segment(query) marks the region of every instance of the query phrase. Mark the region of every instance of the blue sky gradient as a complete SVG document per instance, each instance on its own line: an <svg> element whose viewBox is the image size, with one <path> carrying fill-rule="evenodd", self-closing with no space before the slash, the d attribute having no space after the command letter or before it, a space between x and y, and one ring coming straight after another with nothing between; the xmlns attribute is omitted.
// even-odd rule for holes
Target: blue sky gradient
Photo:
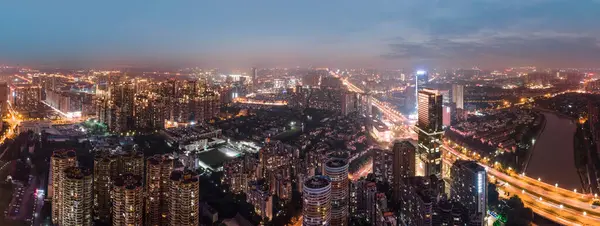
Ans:
<svg viewBox="0 0 600 226"><path fill-rule="evenodd" d="M49 1L18 1L0 0L0 62L31 64L105 64L124 63L137 64L160 63L166 64L175 63L222 67L327 65L345 67L413 67L417 65L471 67L532 65L555 67L600 66L600 1L596 0L402 0L331 0L327 1L305 0L301 1L247 0L196 1L188 0L169 1L135 0L75 1L71 0Z"/></svg>

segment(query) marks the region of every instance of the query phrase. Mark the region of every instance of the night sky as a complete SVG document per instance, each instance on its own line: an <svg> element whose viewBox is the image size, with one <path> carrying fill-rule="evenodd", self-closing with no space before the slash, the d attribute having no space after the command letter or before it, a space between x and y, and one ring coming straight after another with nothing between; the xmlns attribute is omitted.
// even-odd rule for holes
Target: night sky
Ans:
<svg viewBox="0 0 600 226"><path fill-rule="evenodd" d="M298 1L266 0L194 0L158 1L147 0L59 1L0 0L0 63L75 65L85 65L173 63L220 67L279 66L400 67L426 66L430 67L515 66L532 65L554 67L600 67L600 0L329 0L325 1L307 0Z"/></svg>

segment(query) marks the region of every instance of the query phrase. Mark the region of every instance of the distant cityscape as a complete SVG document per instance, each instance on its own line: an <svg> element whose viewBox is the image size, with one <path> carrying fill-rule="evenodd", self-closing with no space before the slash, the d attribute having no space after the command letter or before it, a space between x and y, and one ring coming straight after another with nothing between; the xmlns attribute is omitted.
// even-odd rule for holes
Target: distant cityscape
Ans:
<svg viewBox="0 0 600 226"><path fill-rule="evenodd" d="M102 70L96 69L41 69L0 65L0 112L2 116L0 142L0 225L243 225L320 225L373 225L377 226L408 225L598 225L600 221L600 144L600 68L559 68L513 67L497 69L439 69L427 68L391 70L328 68L268 68L222 69L186 68L170 70L135 68Z"/></svg>

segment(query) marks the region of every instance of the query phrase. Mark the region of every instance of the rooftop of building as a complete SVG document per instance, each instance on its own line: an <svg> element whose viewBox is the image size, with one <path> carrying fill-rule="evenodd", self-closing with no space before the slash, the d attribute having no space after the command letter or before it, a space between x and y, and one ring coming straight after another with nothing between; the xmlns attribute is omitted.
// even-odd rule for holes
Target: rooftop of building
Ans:
<svg viewBox="0 0 600 226"><path fill-rule="evenodd" d="M336 168L347 166L348 166L348 162L346 160L342 159L331 159L325 163L327 167Z"/></svg>
<svg viewBox="0 0 600 226"><path fill-rule="evenodd" d="M63 159L70 158L75 158L76 156L76 154L74 150L62 149L58 150L55 150L53 153L52 157L55 158L59 158Z"/></svg>
<svg viewBox="0 0 600 226"><path fill-rule="evenodd" d="M485 171L485 168L474 161L462 160L458 160L453 164L456 166L460 166L464 168L470 169L470 170L475 172L480 171Z"/></svg>
<svg viewBox="0 0 600 226"><path fill-rule="evenodd" d="M316 189L317 188L322 188L326 187L330 185L330 181L328 177L322 176L314 176L304 182L304 186L310 188Z"/></svg>
<svg viewBox="0 0 600 226"><path fill-rule="evenodd" d="M156 155L149 157L147 160L147 164L152 165L166 164L169 163L173 162L173 158L167 155Z"/></svg>
<svg viewBox="0 0 600 226"><path fill-rule="evenodd" d="M117 187L123 187L126 189L130 190L143 187L142 186L142 177L139 175L128 174L124 174L124 175L119 176L114 179L114 186Z"/></svg>
<svg viewBox="0 0 600 226"><path fill-rule="evenodd" d="M198 182L198 178L196 173L190 170L186 169L184 170L176 170L171 173L170 179L173 181L179 181L182 183L186 183L184 184Z"/></svg>
<svg viewBox="0 0 600 226"><path fill-rule="evenodd" d="M70 179L82 179L85 177L91 176L92 174L91 170L87 168L81 167L70 167L64 170L64 172L66 177Z"/></svg>

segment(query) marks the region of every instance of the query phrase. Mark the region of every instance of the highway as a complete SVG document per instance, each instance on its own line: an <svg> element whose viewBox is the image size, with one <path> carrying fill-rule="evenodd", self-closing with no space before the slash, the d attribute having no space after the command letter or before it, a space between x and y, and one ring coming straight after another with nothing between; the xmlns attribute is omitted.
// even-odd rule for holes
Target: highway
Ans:
<svg viewBox="0 0 600 226"><path fill-rule="evenodd" d="M600 207L594 208L591 203L595 195L577 193L577 192L561 188L556 185L547 184L540 180L529 177L523 174L501 172L493 167L482 163L478 163L486 168L490 178L496 178L506 183L502 189L509 192L513 195L519 195L525 204L538 214L558 223L569 225L600 225ZM373 105L381 111L385 117L391 120L395 123L400 123L404 124L407 122L406 117L374 98L372 100ZM449 146L449 143L443 143L442 146L445 151L455 156L459 159L470 160L475 160L465 154ZM364 91L333 72L330 72L332 76L340 78L350 91L359 92ZM449 162L448 158L443 161Z"/></svg>
<svg viewBox="0 0 600 226"><path fill-rule="evenodd" d="M511 176L485 164L479 163L486 168L490 179L495 179L506 183L499 189L508 192L512 195L518 195L523 201L527 205L536 213L556 222L569 225L595 225L589 222L600 222L600 208L596 209L592 208L591 203L585 201L586 195L578 194L570 191L570 195L580 198L571 198L561 195L569 192L554 186L550 189L546 189L545 183L527 177L522 175L515 174ZM449 153L456 156L460 159L470 159L468 156L444 144L443 147ZM447 163L452 163L445 159L443 160ZM555 214L560 212L560 215ZM584 198L582 201L582 195Z"/></svg>

